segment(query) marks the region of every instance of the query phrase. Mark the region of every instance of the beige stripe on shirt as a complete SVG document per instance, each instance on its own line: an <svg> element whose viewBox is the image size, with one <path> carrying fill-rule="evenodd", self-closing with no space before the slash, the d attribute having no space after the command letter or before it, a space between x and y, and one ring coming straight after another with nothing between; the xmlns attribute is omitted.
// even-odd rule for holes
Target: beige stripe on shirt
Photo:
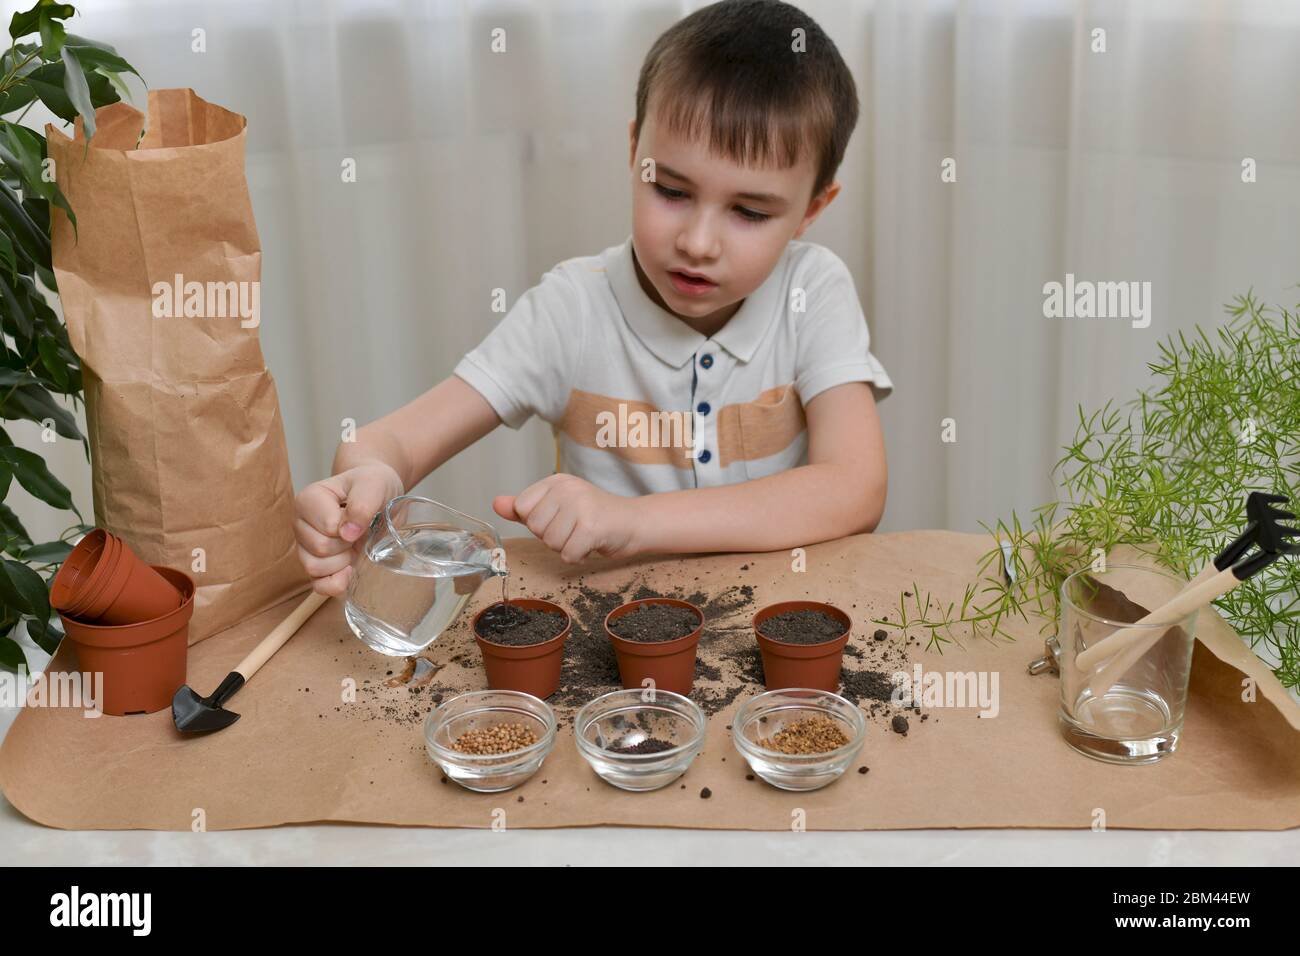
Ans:
<svg viewBox="0 0 1300 956"><path fill-rule="evenodd" d="M667 464L684 469L691 468L691 460L686 453L690 449L689 413L679 413L686 430L670 428L664 420L656 418L661 411L647 402L611 397L575 389L571 393L559 428L579 445L606 450L636 465ZM720 467L734 462L766 458L787 448L807 426L804 410L792 383L763 391L754 402L728 404L718 410L716 434ZM657 434L653 430L646 436L649 442L630 446L603 443L598 440L601 430L600 416L605 413L618 422L620 405L624 410L625 420L643 414L647 422L664 421Z"/></svg>

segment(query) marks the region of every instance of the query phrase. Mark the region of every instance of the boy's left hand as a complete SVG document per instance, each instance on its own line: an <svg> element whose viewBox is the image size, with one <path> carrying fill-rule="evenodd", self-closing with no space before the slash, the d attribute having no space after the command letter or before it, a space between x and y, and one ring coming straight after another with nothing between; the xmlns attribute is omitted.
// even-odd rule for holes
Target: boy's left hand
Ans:
<svg viewBox="0 0 1300 956"><path fill-rule="evenodd" d="M618 557L631 553L637 499L613 495L574 475L560 473L552 475L535 483L516 496L496 496L492 507L503 518L521 522L567 563L578 563L592 552L611 557Z"/></svg>

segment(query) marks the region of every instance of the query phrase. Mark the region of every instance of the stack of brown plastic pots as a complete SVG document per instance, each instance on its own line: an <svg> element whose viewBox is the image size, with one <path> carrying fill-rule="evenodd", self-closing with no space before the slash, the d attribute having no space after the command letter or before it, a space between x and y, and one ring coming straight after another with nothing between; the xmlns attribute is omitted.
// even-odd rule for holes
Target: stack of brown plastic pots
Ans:
<svg viewBox="0 0 1300 956"><path fill-rule="evenodd" d="M112 715L156 712L169 706L175 691L185 683L188 628L193 611L195 584L183 571L145 564L121 538L97 528L79 542L54 576L50 593L51 604L59 613L67 636L77 649L79 669L93 682L92 675L101 674L102 710Z"/></svg>

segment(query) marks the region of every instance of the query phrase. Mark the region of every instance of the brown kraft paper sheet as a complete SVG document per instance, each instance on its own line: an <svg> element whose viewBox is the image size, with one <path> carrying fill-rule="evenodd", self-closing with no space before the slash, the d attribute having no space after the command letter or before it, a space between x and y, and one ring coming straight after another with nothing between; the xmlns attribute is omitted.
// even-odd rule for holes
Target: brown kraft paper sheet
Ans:
<svg viewBox="0 0 1300 956"><path fill-rule="evenodd" d="M937 655L889 630L887 641L873 641L871 618L894 617L899 593L915 583L941 601L958 600L990 543L986 535L917 531L846 538L806 548L807 571L793 572L790 552L598 561L570 567L533 538L507 541L513 596L551 596L575 613L568 657L604 638L579 625L604 610L590 596L602 592L705 594L709 609L695 696L713 708L705 749L682 779L657 792L627 794L600 781L577 753L572 736L572 687L557 693L561 731L543 768L522 787L505 793L475 794L447 782L425 754L421 724L432 694L484 687L483 671L469 630L472 614L500 596L495 579L479 590L454 624L424 655L439 668L421 692L384 684L403 662L373 653L350 633L338 599L328 601L228 705L243 717L229 728L203 738L183 738L172 726L170 714L86 719L81 710L24 707L0 749L0 788L20 811L42 824L69 829L192 829L199 818L209 831L323 821L489 828L503 809L507 828L621 825L786 831L799 809L809 830L1004 827L1091 828L1102 809L1107 828L1192 829L1283 829L1300 825L1300 709L1264 665L1214 612L1202 611L1183 740L1176 755L1152 766L1118 767L1079 756L1062 743L1056 727L1057 677L1027 675L1026 664L1042 652L1037 621L1013 623L1017 642L975 640ZM739 702L763 688L752 685L750 617L765 603L805 597L832 602L849 612L854 625L846 669L909 657L927 669L997 672L1001 697L997 717L978 718L978 708L924 708L905 737L889 731L888 713L871 715L861 757L844 777L818 792L789 793L751 779L730 738L729 719ZM297 597L190 648L189 683L208 694L250 648L298 603ZM349 677L360 687L355 703L343 704L341 688ZM65 641L50 669L68 670L72 651ZM1256 701L1243 701L1243 678L1257 682Z"/></svg>

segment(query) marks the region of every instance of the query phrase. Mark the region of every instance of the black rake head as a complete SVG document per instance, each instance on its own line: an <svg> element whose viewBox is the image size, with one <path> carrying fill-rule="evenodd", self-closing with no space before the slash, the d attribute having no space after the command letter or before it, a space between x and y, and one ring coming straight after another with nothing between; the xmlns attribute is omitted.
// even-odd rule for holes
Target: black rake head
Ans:
<svg viewBox="0 0 1300 956"><path fill-rule="evenodd" d="M1281 553L1287 550L1290 543L1285 539L1300 537L1300 529L1281 524L1282 521L1295 519L1297 515L1274 506L1289 503L1288 497L1281 495L1252 492L1247 501L1247 516L1251 523L1257 525L1256 539L1261 548L1272 553Z"/></svg>
<svg viewBox="0 0 1300 956"><path fill-rule="evenodd" d="M1246 504L1247 524L1242 534L1219 553L1214 562L1219 571L1232 566L1254 545L1258 545L1263 552L1272 555L1294 554L1294 546L1290 539L1300 538L1300 529L1282 524L1283 520L1294 519L1296 515L1275 506L1289 502L1288 496L1254 491L1248 495Z"/></svg>

